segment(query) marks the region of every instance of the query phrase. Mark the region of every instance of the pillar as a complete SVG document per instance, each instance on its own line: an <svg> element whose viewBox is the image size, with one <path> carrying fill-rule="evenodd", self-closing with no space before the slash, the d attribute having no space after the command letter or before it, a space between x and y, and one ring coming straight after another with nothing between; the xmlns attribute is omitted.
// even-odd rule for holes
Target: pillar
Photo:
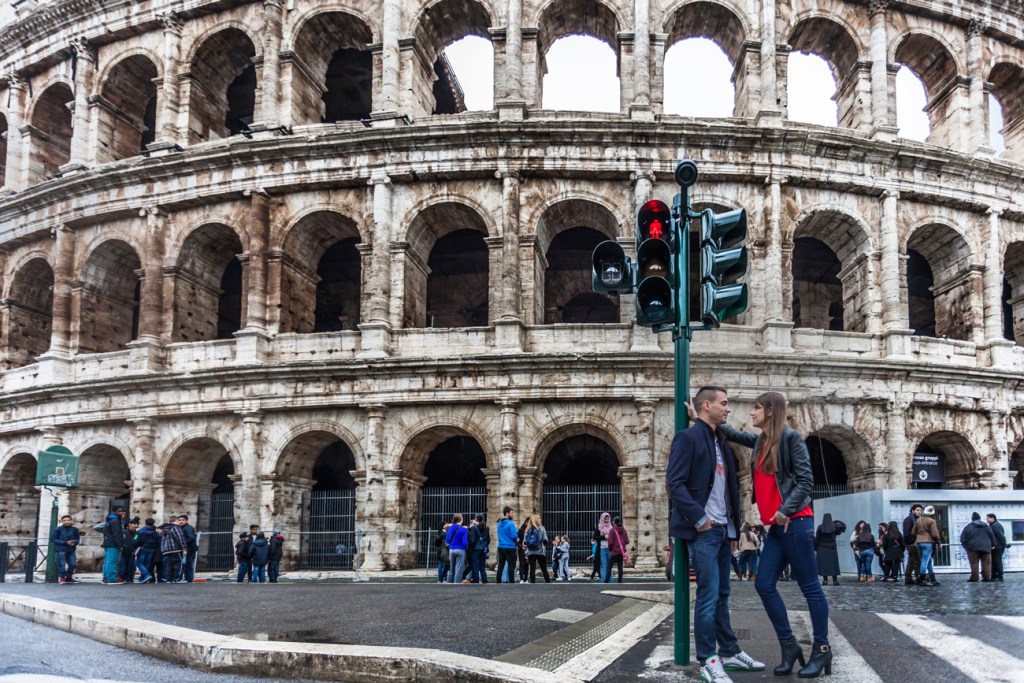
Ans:
<svg viewBox="0 0 1024 683"><path fill-rule="evenodd" d="M90 124L89 120L90 108L88 98L93 86L96 62L95 48L84 39L80 39L73 42L71 46L74 56L74 99L73 126L69 163L59 169L63 173L87 167L92 160L92 152L89 148L89 140Z"/></svg>
<svg viewBox="0 0 1024 683"><path fill-rule="evenodd" d="M500 266L491 271L491 279L498 278L491 289L498 295L494 299L497 311L492 317L495 328L495 348L504 352L515 353L521 352L526 342L523 323L521 271L519 242L520 234L520 192L521 180L518 170L507 170L496 171L496 177L502 180L502 225Z"/></svg>
<svg viewBox="0 0 1024 683"><path fill-rule="evenodd" d="M399 101L400 51L399 43L401 27L402 9L402 0L384 0L383 7L381 70L381 90L380 103L373 114L381 116L388 116L393 115L398 111Z"/></svg>
<svg viewBox="0 0 1024 683"><path fill-rule="evenodd" d="M387 489L385 483L385 467L387 456L387 443L385 429L385 418L387 411L387 406L383 404L367 404L362 406L366 414L365 423L365 468L363 482L357 487L356 516L356 528L363 531L362 558L362 567L368 571L378 571L385 568L385 546L387 538L385 531L389 510L387 506Z"/></svg>
<svg viewBox="0 0 1024 683"><path fill-rule="evenodd" d="M909 353L909 337L911 333L907 328L908 318L902 298L904 271L904 258L900 255L899 236L897 216L899 193L895 190L887 190L883 192L880 270L880 284L882 316L882 324L886 355L902 356Z"/></svg>
<svg viewBox="0 0 1024 683"><path fill-rule="evenodd" d="M966 34L967 40L966 50L967 62L967 72L969 80L968 93L968 103L969 139L966 152L973 154L982 154L991 155L994 150L990 147L988 139L988 109L985 88L985 67L983 37L985 25L980 19L972 18L969 23Z"/></svg>
<svg viewBox="0 0 1024 683"><path fill-rule="evenodd" d="M282 7L278 0L264 0L263 11L263 62L261 83L262 95L260 99L261 108L257 120L268 126L278 125L280 121L279 108L281 75L280 58L282 35Z"/></svg>
<svg viewBox="0 0 1024 683"><path fill-rule="evenodd" d="M523 76L524 72L523 57L522 0L506 0L506 26L504 34L504 80L500 85L502 89L501 98L495 98L495 105L498 110L500 120L522 120L525 114L526 103L523 91ZM496 78L496 87L500 86Z"/></svg>
<svg viewBox="0 0 1024 683"><path fill-rule="evenodd" d="M523 508L517 507L521 503L517 499L519 482L517 465L519 460L520 428L520 413L521 403L518 398L506 396L496 402L500 407L499 427L500 441L498 454L499 464L499 487L496 494L492 492L491 497L497 498L499 511L507 505L516 509L515 518L519 524L528 512Z"/></svg>
<svg viewBox="0 0 1024 683"><path fill-rule="evenodd" d="M984 489L1012 489L1012 477L1009 468L1010 447L1007 438L1007 424L1011 410L1006 404L994 405L992 410L988 411L988 415L991 428L991 451L987 457L982 455L980 478L980 487Z"/></svg>
<svg viewBox="0 0 1024 683"><path fill-rule="evenodd" d="M764 305L764 321L761 326L761 338L762 348L769 351L788 352L792 347L792 318L786 319L786 311L790 308L786 302L792 298L792 281L791 272L786 273L786 261L787 249L783 242L781 186L785 180L772 176L766 183L765 210L766 219L765 224L763 277L765 282L782 282L782 287L765 287L763 291ZM790 244L787 251L791 255L792 245Z"/></svg>
<svg viewBox="0 0 1024 683"><path fill-rule="evenodd" d="M75 236L71 229L63 225L55 230L56 243L54 272L52 326L50 349L43 355L50 356L66 357L70 351L71 310L72 298L72 271L75 247Z"/></svg>
<svg viewBox="0 0 1024 683"><path fill-rule="evenodd" d="M517 484L518 504L513 506L518 510L518 520L520 524L525 517L540 512L542 485L545 475L536 467L517 467L516 472Z"/></svg>
<svg viewBox="0 0 1024 683"><path fill-rule="evenodd" d="M242 442L239 457L241 464L240 471L235 474L239 477L235 483L235 495L236 525L241 519L257 519L263 529L273 529L272 509L262 505L260 490L260 466L263 456L264 445L262 431L262 413L258 410L249 410L238 413L242 421Z"/></svg>
<svg viewBox="0 0 1024 683"><path fill-rule="evenodd" d="M373 224L371 266L364 282L368 293L360 327L362 335L362 356L384 357L390 354L391 267L390 248L393 207L393 188L390 177L382 171L375 171L368 184L372 187L373 213Z"/></svg>
<svg viewBox="0 0 1024 683"><path fill-rule="evenodd" d="M163 44L163 76L159 89L158 105L156 121L156 133L154 141L149 147L153 149L166 148L176 144L187 144L187 118L185 129L179 131L178 124L179 113L182 109L180 81L178 76L180 69L180 44L182 32L182 20L173 12L169 11L156 15L163 26L164 39Z"/></svg>
<svg viewBox="0 0 1024 683"><path fill-rule="evenodd" d="M886 23L889 0L869 0L870 25L869 50L871 62L871 109L874 129L873 136L878 139L892 140L897 133L889 105L889 78L887 60L887 47L888 43Z"/></svg>
<svg viewBox="0 0 1024 683"><path fill-rule="evenodd" d="M636 453L638 460L636 487L637 502L636 511L636 534L632 538L635 549L635 568L647 570L655 570L659 567L657 533L665 521L657 515L656 502L664 488L658 486L660 482L656 471L654 418L658 400L644 397L634 401L638 417Z"/></svg>
<svg viewBox="0 0 1024 683"><path fill-rule="evenodd" d="M158 518L158 511L155 505L153 482L157 457L155 441L156 437L156 428L153 418L136 418L128 421L134 425L134 442L133 446L134 456L134 461L131 474L132 480L131 498L133 515L138 516L143 520L148 517Z"/></svg>
<svg viewBox="0 0 1024 683"><path fill-rule="evenodd" d="M889 459L888 463L890 472L888 486L882 486L878 488L887 488L904 489L909 487L912 450L908 447L906 431L906 411L910 404L896 396L888 405L888 413L885 417L886 430L885 439L885 450Z"/></svg>
<svg viewBox="0 0 1024 683"><path fill-rule="evenodd" d="M984 337L986 341L1003 340L1002 301L1003 277L1002 259L1002 242L1000 234L1000 224L1001 210L991 207L987 212L988 222L987 230L985 234L985 269L983 277L984 323Z"/></svg>
<svg viewBox="0 0 1024 683"><path fill-rule="evenodd" d="M760 79L761 83L760 106L757 116L757 125L774 126L781 126L782 110L778 102L778 92L776 54L776 32L775 28L776 12L776 5L775 0L761 0L760 4L761 12Z"/></svg>
<svg viewBox="0 0 1024 683"><path fill-rule="evenodd" d="M164 280L162 271L165 245L164 236L166 229L166 215L157 206L148 206L140 210L139 215L145 219L145 250L142 255L142 267L140 271L140 297L138 338L127 345L131 351L131 362L133 369L159 371L163 364Z"/></svg>
<svg viewBox="0 0 1024 683"><path fill-rule="evenodd" d="M26 88L26 81L14 71L9 71L6 77L8 82L8 106L7 110L8 130L8 140L7 155L4 161L6 170L4 187L9 190L20 191L27 186L25 173L23 171L23 160L28 156L27 139L20 133L23 122L24 103Z"/></svg>
<svg viewBox="0 0 1024 683"><path fill-rule="evenodd" d="M635 31L633 49L633 99L629 106L630 115L632 119L647 120L654 120L651 105L651 84L650 61L651 42L650 21L650 5L649 0L634 0L634 17Z"/></svg>
<svg viewBox="0 0 1024 683"><path fill-rule="evenodd" d="M263 192L253 190L251 194L250 219L248 228L249 240L248 278L245 329L266 332L267 314L267 246L269 240L271 221L271 198Z"/></svg>

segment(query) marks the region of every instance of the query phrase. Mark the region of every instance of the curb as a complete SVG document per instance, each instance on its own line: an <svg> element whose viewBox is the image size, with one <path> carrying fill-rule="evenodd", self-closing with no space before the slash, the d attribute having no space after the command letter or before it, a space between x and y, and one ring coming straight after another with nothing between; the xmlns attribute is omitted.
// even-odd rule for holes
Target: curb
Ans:
<svg viewBox="0 0 1024 683"><path fill-rule="evenodd" d="M514 665L435 649L256 641L206 632L24 596L0 594L0 611L8 615L89 638L93 640L185 666L215 673L245 673L257 664L267 677L300 678L352 682L414 681L484 683L581 683L579 679L519 665Z"/></svg>

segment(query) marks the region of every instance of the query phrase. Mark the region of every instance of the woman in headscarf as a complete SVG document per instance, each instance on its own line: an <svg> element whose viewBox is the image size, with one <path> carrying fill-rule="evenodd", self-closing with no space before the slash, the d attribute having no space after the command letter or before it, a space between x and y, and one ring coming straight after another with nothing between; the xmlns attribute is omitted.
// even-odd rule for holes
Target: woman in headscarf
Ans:
<svg viewBox="0 0 1024 683"><path fill-rule="evenodd" d="M593 540L596 546L595 561L599 556L600 560L600 574L602 582L609 582L610 578L610 555L608 545L608 535L612 528L611 517L609 513L604 512L600 515L598 523L594 531Z"/></svg>
<svg viewBox="0 0 1024 683"><path fill-rule="evenodd" d="M816 531L814 543L819 574L822 578L822 585L829 585L829 577L832 577L833 585L838 585L838 577L840 573L836 538L839 532L832 518L831 513L826 513Z"/></svg>

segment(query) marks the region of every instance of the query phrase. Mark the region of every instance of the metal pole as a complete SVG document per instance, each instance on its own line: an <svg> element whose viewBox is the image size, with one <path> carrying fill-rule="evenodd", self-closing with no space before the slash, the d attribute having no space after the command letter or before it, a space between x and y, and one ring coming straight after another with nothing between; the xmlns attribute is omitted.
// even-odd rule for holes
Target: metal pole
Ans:
<svg viewBox="0 0 1024 683"><path fill-rule="evenodd" d="M0 542L0 583L4 583L6 581L6 577L9 561L9 551L10 547L8 542Z"/></svg>
<svg viewBox="0 0 1024 683"><path fill-rule="evenodd" d="M57 583L57 571L55 557L55 543L48 541L48 551L46 559L45 583ZM59 508L58 492L51 491L52 495L52 501L49 532L52 533L58 524Z"/></svg>
<svg viewBox="0 0 1024 683"><path fill-rule="evenodd" d="M690 347L691 332L689 326L689 239L688 220L689 204L687 191L684 186L674 200L672 226L678 246L675 272L678 279L675 289L677 293L676 306L681 327L674 332L674 404L675 430L680 431L688 427L689 417L685 403L689 401L690 388L689 383ZM673 542L674 582L674 659L677 665L688 665L690 661L690 604L688 547L683 539L675 538Z"/></svg>
<svg viewBox="0 0 1024 683"><path fill-rule="evenodd" d="M32 583L34 580L34 574L35 566L37 561L38 545L36 540L33 540L28 543L25 553L25 557L24 561L25 565L25 583Z"/></svg>

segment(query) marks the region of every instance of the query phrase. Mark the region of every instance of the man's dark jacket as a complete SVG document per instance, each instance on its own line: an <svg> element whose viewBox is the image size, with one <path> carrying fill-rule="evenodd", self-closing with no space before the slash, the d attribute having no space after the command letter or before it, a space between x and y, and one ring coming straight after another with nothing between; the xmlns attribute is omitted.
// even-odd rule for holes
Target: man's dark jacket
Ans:
<svg viewBox="0 0 1024 683"><path fill-rule="evenodd" d="M141 550L146 550L159 551L161 539L154 526L144 525L137 530L134 541L135 547Z"/></svg>
<svg viewBox="0 0 1024 683"><path fill-rule="evenodd" d="M103 530L103 540L101 546L103 548L115 548L121 550L126 549L126 543L125 528L121 517L112 512L106 519L107 525Z"/></svg>
<svg viewBox="0 0 1024 683"><path fill-rule="evenodd" d="M735 530L739 530L740 510L735 457L729 445L704 422L698 419L691 427L676 434L672 443L666 477L671 505L670 536L688 541L696 540L697 534L696 525L705 515L705 508L714 483L716 464L714 440L718 438L725 465L726 507L734 528L732 539L736 540Z"/></svg>
<svg viewBox="0 0 1024 683"><path fill-rule="evenodd" d="M969 551L985 553L990 553L995 545L995 540L994 535L988 524L982 520L977 520L964 527L960 537L960 541L965 550Z"/></svg>
<svg viewBox="0 0 1024 683"><path fill-rule="evenodd" d="M918 518L911 512L903 521L903 537L905 546L909 547L910 546L915 545L915 538L912 532L912 530Z"/></svg>
<svg viewBox="0 0 1024 683"><path fill-rule="evenodd" d="M269 540L269 562L280 562L283 557L283 544L284 538L280 535L273 535Z"/></svg>
<svg viewBox="0 0 1024 683"><path fill-rule="evenodd" d="M252 541L249 550L249 557L253 565L258 566L265 566L269 561L270 547L268 541L264 538L258 538Z"/></svg>
<svg viewBox="0 0 1024 683"><path fill-rule="evenodd" d="M186 543L186 550L189 555L196 553L198 549L196 529L187 523L180 526L184 538Z"/></svg>
<svg viewBox="0 0 1024 683"><path fill-rule="evenodd" d="M60 523L53 531L50 536L50 541L54 543L56 552L71 552L77 550L77 545L80 541L80 532L75 526L67 527ZM67 545L67 541L74 541L76 545Z"/></svg>
<svg viewBox="0 0 1024 683"><path fill-rule="evenodd" d="M995 549L1005 549L1007 545L1004 528L1000 522L996 521L990 524L990 528L993 533L995 541L994 545Z"/></svg>

